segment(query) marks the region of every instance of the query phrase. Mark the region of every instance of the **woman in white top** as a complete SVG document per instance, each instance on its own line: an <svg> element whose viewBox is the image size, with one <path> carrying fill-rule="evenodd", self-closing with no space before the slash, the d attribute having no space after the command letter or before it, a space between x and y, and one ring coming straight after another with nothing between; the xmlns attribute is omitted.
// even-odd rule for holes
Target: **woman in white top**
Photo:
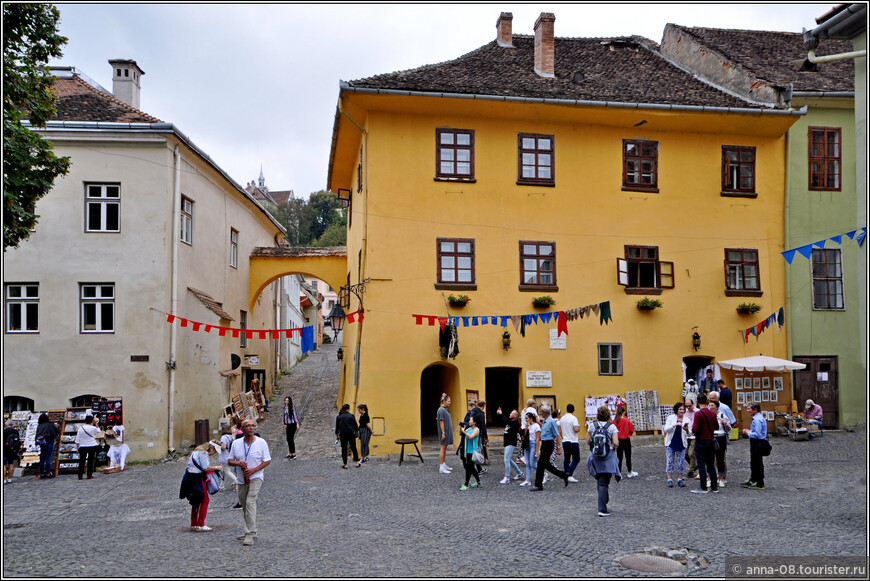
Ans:
<svg viewBox="0 0 870 581"><path fill-rule="evenodd" d="M82 479L85 472L85 466L87 466L87 478L92 480L95 465L96 455L99 446L96 438L97 434L101 431L97 425L97 416L87 416L84 424L80 426L75 439L79 456L78 471L78 479Z"/></svg>
<svg viewBox="0 0 870 581"><path fill-rule="evenodd" d="M716 414L718 419L717 426L713 434L715 439L719 444L719 448L715 452L718 477L718 485L720 488L725 486L726 482L726 454L728 441L727 437L731 430L731 426L724 414L720 412L718 401L710 401L707 407Z"/></svg>
<svg viewBox="0 0 870 581"><path fill-rule="evenodd" d="M209 504L209 496L206 479L210 473L219 469L220 467L210 465L210 456L218 452L222 446L216 442L208 442L199 446L191 453L182 482L180 492L180 498L186 498L191 505L191 531L207 532L213 529L205 525L205 522Z"/></svg>
<svg viewBox="0 0 870 581"><path fill-rule="evenodd" d="M531 486L531 478L533 473L537 468L537 462L536 453L540 437L541 427L537 422L537 418L535 414L531 412L527 412L524 417L526 422L526 427L523 440L523 445L524 459L526 472L525 477L525 481L520 484L520 486Z"/></svg>
<svg viewBox="0 0 870 581"><path fill-rule="evenodd" d="M664 444L666 448L666 463L667 485L670 489L674 487L673 476L675 469L678 477L677 483L678 487L686 487L683 478L685 467L685 455L688 448L688 425L684 423L686 408L682 402L677 402L673 407L674 412L667 417L663 430L664 434Z"/></svg>

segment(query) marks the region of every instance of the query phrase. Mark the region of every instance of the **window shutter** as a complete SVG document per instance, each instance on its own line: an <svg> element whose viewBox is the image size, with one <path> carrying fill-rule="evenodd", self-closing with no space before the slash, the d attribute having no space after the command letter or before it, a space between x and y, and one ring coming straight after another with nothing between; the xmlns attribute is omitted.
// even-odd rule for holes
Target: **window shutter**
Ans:
<svg viewBox="0 0 870 581"><path fill-rule="evenodd" d="M663 288L674 288L674 263L663 261L658 263L660 287Z"/></svg>
<svg viewBox="0 0 870 581"><path fill-rule="evenodd" d="M629 283L628 266L628 261L621 258L617 258L617 264L618 278L617 283L621 286L627 287Z"/></svg>
<svg viewBox="0 0 870 581"><path fill-rule="evenodd" d="M730 177L730 159L728 155L726 150L723 149L722 175L722 179L723 189L728 188L732 185Z"/></svg>

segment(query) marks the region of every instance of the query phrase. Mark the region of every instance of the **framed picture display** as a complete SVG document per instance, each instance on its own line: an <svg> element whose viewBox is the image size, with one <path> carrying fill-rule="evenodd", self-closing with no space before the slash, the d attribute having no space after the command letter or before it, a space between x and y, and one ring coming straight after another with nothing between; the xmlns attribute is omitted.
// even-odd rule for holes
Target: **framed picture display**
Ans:
<svg viewBox="0 0 870 581"><path fill-rule="evenodd" d="M768 390L770 389L771 384L770 379L772 379L768 376L766 376L762 378L762 385L763 389Z"/></svg>
<svg viewBox="0 0 870 581"><path fill-rule="evenodd" d="M773 381L774 390L778 391L782 391L784 389L783 386L783 378L781 377L775 377L774 376Z"/></svg>
<svg viewBox="0 0 870 581"><path fill-rule="evenodd" d="M761 403L762 401L762 395L761 391L754 391L754 400L753 398L754 403Z"/></svg>
<svg viewBox="0 0 870 581"><path fill-rule="evenodd" d="M776 390L772 390L769 392L770 402L777 403L778 403L778 394Z"/></svg>
<svg viewBox="0 0 870 581"><path fill-rule="evenodd" d="M764 390L761 392L762 398L762 402L769 402L770 400L769 390Z"/></svg>
<svg viewBox="0 0 870 581"><path fill-rule="evenodd" d="M476 390L466 390L467 410L470 410L475 405L479 398L479 392Z"/></svg>
<svg viewBox="0 0 870 581"><path fill-rule="evenodd" d="M754 377L752 378L753 384L752 383L754 391L755 390L759 390L761 387L761 378L759 377Z"/></svg>
<svg viewBox="0 0 870 581"><path fill-rule="evenodd" d="M766 419L769 421L774 421L775 418L774 413L773 411L767 411L766 413L765 411L766 417Z"/></svg>
<svg viewBox="0 0 870 581"><path fill-rule="evenodd" d="M745 394L744 392L740 392L736 394L737 396L737 405L745 405L745 397L744 399Z"/></svg>
<svg viewBox="0 0 870 581"><path fill-rule="evenodd" d="M743 388L743 377L735 377L735 389L738 390L742 390Z"/></svg>

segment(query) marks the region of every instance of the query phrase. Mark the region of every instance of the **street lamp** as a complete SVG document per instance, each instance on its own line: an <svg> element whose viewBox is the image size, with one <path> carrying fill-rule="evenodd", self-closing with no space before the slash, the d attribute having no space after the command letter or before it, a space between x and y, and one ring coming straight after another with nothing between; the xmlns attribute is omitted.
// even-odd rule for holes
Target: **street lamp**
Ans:
<svg viewBox="0 0 870 581"><path fill-rule="evenodd" d="M694 351L698 351L701 346L701 337L697 331L698 327L697 326L693 327L694 332L692 336L692 346Z"/></svg>
<svg viewBox="0 0 870 581"><path fill-rule="evenodd" d="M343 310L338 302L336 302L333 307L328 316L329 320L334 332L334 341L337 340L337 335L343 328L346 316Z"/></svg>
<svg viewBox="0 0 870 581"><path fill-rule="evenodd" d="M508 331L505 331L502 337L502 345L504 350L508 350L510 347L511 341L511 337Z"/></svg>

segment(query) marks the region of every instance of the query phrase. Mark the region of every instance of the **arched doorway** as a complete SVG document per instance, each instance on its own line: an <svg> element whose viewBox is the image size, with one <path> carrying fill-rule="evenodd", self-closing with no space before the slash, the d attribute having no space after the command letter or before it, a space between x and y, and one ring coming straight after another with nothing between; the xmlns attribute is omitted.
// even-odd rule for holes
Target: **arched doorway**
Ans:
<svg viewBox="0 0 870 581"><path fill-rule="evenodd" d="M453 402L450 410L455 425L464 415L464 399L459 396L459 379L458 370L453 365L438 363L428 367L421 372L420 391L420 413L421 439L430 438L437 438L436 414L440 404L441 396L445 393L450 396ZM462 413L457 420L457 413Z"/></svg>

